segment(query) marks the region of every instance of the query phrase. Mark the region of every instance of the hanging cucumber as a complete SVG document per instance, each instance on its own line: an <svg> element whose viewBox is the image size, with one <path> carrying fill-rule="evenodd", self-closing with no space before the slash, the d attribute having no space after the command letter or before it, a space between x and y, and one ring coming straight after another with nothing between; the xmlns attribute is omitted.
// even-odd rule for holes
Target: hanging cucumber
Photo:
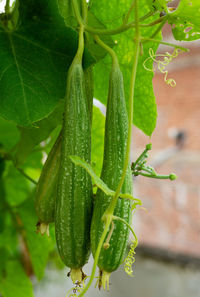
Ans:
<svg viewBox="0 0 200 297"><path fill-rule="evenodd" d="M104 154L103 165L101 174L101 178L111 190L116 190L121 177L125 159L128 130L128 119L124 94L123 75L116 60L113 63L109 81L109 89L107 105L105 130L104 145ZM118 268L122 261L126 250L129 231L127 226L122 221L114 221L111 225L111 230L114 226L113 230L110 234L111 236L108 243L102 247L98 261L98 265L100 272L99 286L104 285L108 282L110 273ZM92 221L91 228L91 244L93 256L94 257L104 228L104 222L102 221L102 217L109 206L110 205L111 197L106 196L99 188L96 195ZM130 210L130 201L128 200L119 198L115 207L114 215L123 219L129 223L131 215ZM121 191L123 193L132 193L132 180L131 171L129 166Z"/></svg>
<svg viewBox="0 0 200 297"><path fill-rule="evenodd" d="M61 132L50 152L42 170L38 183L36 190L35 206L37 215L38 216L37 231L42 234L46 233L49 234L49 223L54 222L54 218L55 200L57 192L57 187L58 171L60 162L61 146ZM92 122L93 98L94 87L93 76L93 66L89 66L84 72L85 85L87 102L91 120Z"/></svg>
<svg viewBox="0 0 200 297"><path fill-rule="evenodd" d="M84 70L85 87L87 100L88 104L88 109L90 114L91 124L92 122L93 110L93 106L94 88L94 83L93 70L93 66L91 66Z"/></svg>
<svg viewBox="0 0 200 297"><path fill-rule="evenodd" d="M57 191L58 170L59 170L61 150L61 143L62 133L60 133L55 143L52 148L44 165L40 176L36 190L35 204L36 212L38 217L37 230L42 234L47 233L49 236L49 223L54 222L55 202Z"/></svg>
<svg viewBox="0 0 200 297"><path fill-rule="evenodd" d="M84 45L83 34L83 29L81 26L79 36L79 47L76 55L68 72L63 126L63 135L61 147L61 159L58 180L58 191L56 201L55 224L55 228L57 245L60 256L65 265L71 268L71 277L73 282L81 282L84 277L82 270L82 266L87 262L90 252L90 227L92 212L92 186L91 179L87 172L82 168L74 165L68 156L75 155L79 156L90 163L91 149L91 118L86 95L84 75L82 64L82 57Z"/></svg>

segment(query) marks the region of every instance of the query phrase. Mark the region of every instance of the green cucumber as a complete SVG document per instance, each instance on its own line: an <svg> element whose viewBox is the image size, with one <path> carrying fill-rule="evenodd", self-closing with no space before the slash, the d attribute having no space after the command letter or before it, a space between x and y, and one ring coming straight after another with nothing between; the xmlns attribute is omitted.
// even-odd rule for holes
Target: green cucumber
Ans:
<svg viewBox="0 0 200 297"><path fill-rule="evenodd" d="M93 70L93 66L87 67L84 71L85 87L87 100L88 108L90 115L90 119L92 124L93 110L93 106L94 88L94 83Z"/></svg>
<svg viewBox="0 0 200 297"><path fill-rule="evenodd" d="M104 154L103 165L101 174L101 178L111 190L116 190L121 177L125 159L128 130L128 119L124 94L123 76L118 65L113 64L109 81L109 89L107 105L105 130L104 145ZM117 269L121 263L126 251L128 237L129 231L127 226L120 221L114 221L114 230L109 242L109 248L106 249L102 247L98 262L98 266L100 269L100 276L99 285L104 282L111 272ZM93 256L95 255L104 227L102 217L109 205L112 197L107 196L98 188L96 195L94 208L91 227L91 244ZM114 215L120 217L129 223L131 216L130 201L128 200L119 198L115 208ZM126 177L121 190L122 193L128 193L132 194L132 178L130 166L127 171Z"/></svg>
<svg viewBox="0 0 200 297"><path fill-rule="evenodd" d="M36 188L35 205L36 212L38 217L38 221L37 226L38 232L41 232L41 234L47 233L49 236L49 228L48 230L49 223L54 222L55 203L55 199L57 194L57 188L58 172L60 163L61 147L61 143L62 133L60 133L55 143L52 148L44 165L42 171Z"/></svg>
<svg viewBox="0 0 200 297"><path fill-rule="evenodd" d="M40 176L36 190L35 206L37 215L38 216L37 231L42 234L46 233L49 234L49 223L54 222L55 200L57 192L57 183L59 166L60 162L61 146L61 133L51 150L45 163ZM90 115L91 122L92 122L93 100L94 87L93 76L93 66L89 66L84 72L85 85L87 102Z"/></svg>
<svg viewBox="0 0 200 297"><path fill-rule="evenodd" d="M91 113L89 110L85 87L85 80L81 62L75 58L68 72L63 127L63 135L61 147L61 158L58 182L58 191L56 201L55 224L55 228L57 245L60 256L65 265L71 268L71 277L73 282L77 281L81 282L84 276L82 272L82 266L87 262L90 252L90 228L92 213L92 206L93 202L92 195L92 185L91 178L86 171L82 168L73 164L69 157L71 155L75 155L79 156L90 163L91 153Z"/></svg>

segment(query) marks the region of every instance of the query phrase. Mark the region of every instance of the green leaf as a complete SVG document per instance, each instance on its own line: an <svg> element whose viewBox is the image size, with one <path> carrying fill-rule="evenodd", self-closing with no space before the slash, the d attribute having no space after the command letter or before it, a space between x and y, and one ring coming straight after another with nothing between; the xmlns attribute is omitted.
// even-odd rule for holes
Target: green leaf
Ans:
<svg viewBox="0 0 200 297"><path fill-rule="evenodd" d="M105 119L105 117L99 109L100 108L98 108L94 106L93 109L93 113L92 132L92 158L91 156L93 167L95 168L95 172L100 176L103 161L104 141Z"/></svg>
<svg viewBox="0 0 200 297"><path fill-rule="evenodd" d="M3 119L0 116L0 142L6 150L10 150L17 142L19 138L19 132L16 126L12 123Z"/></svg>
<svg viewBox="0 0 200 297"><path fill-rule="evenodd" d="M0 248L5 249L6 249L9 256L14 257L18 254L18 236L17 232L16 227L13 223L13 220L11 216L8 212L8 209L5 208L3 213L4 217L5 224L4 229L2 233L0 233ZM2 217L2 214L1 215Z"/></svg>
<svg viewBox="0 0 200 297"><path fill-rule="evenodd" d="M167 0L146 0L146 2L150 9L152 10L152 9L156 11L163 11L163 10L167 12L167 2L170 2Z"/></svg>
<svg viewBox="0 0 200 297"><path fill-rule="evenodd" d="M37 218L35 211L33 198L31 196L23 205L18 208L18 214L20 217L23 226L25 239L26 241L30 256L34 272L38 279L40 279L43 277L45 268L48 260L49 254L49 252L53 249L55 244L52 240L53 239L46 237L48 236L41 236L41 234L36 234L36 230Z"/></svg>
<svg viewBox="0 0 200 297"><path fill-rule="evenodd" d="M6 200L10 206L16 206L20 204L27 199L28 196L33 186L32 186L31 182L30 182L16 169L12 163L8 163L6 171L3 178L5 187L6 199Z"/></svg>
<svg viewBox="0 0 200 297"><path fill-rule="evenodd" d="M31 282L27 275L25 273L21 265L18 261L8 261L6 265L5 274L6 275L2 277L0 281L0 291L3 297L13 297L13 294L18 297L33 297L33 290Z"/></svg>
<svg viewBox="0 0 200 297"><path fill-rule="evenodd" d="M149 42L143 45L143 54L139 58L137 71L135 88L134 107L133 123L147 135L151 136L156 126L157 114L157 109L155 97L153 87L152 80L154 76L154 73L146 70L143 65L144 61L149 57L149 49L152 48L155 54L159 45L151 42ZM153 69L153 60L148 65L149 69ZM127 83L128 80L126 78L126 86L129 87ZM129 72L129 77L131 76L131 72Z"/></svg>
<svg viewBox="0 0 200 297"><path fill-rule="evenodd" d="M1 254L0 261L0 278L1 280L2 274L5 270L6 264L6 263L8 259L8 252L6 248L4 247L0 247L0 256Z"/></svg>
<svg viewBox="0 0 200 297"><path fill-rule="evenodd" d="M34 123L34 126L30 128L23 127L19 128L20 132L20 139L17 145L16 150L15 156L16 164L19 166L24 163L28 155L32 152L33 148L37 145L42 141L48 138L50 134L58 125L62 123L62 118L64 107L64 100L60 100L60 102L49 116L38 122Z"/></svg>
<svg viewBox="0 0 200 297"><path fill-rule="evenodd" d="M58 12L57 6L55 2L46 0L41 1L37 0L35 1L31 0L25 1L19 0L19 8L20 22L14 31L9 31L4 26L0 19L0 99L0 115L4 118L12 121L22 126L31 126L33 122L38 121L50 114L60 99L64 97L66 84L66 78L67 70L77 50L78 36L77 32L70 28L65 26L64 22ZM84 58L84 68L94 62L86 48Z"/></svg>
<svg viewBox="0 0 200 297"><path fill-rule="evenodd" d="M65 21L65 24L70 27L75 28L77 28L78 25L77 20L75 16L73 7L72 0L57 0L58 5L60 14L61 14ZM81 11L81 0L79 0L77 2L79 7L80 13Z"/></svg>
<svg viewBox="0 0 200 297"><path fill-rule="evenodd" d="M91 55L95 60L96 62L104 58L107 53L105 50L96 43L92 35L87 33L85 33L86 37L86 44L89 51ZM88 14L88 25L91 27L101 29L106 29L106 27L94 14L89 11ZM112 39L109 35L101 35L101 40L109 46L112 47L114 46L114 43Z"/></svg>
<svg viewBox="0 0 200 297"><path fill-rule="evenodd" d="M153 48L155 53L159 44L146 43L143 47L143 55L140 55L138 64L135 89L134 108L133 123L146 134L150 136L155 129L157 116L156 105L152 82L153 72L148 71L143 67L143 63L149 56L149 48ZM134 55L134 44L133 40L134 36L134 32L132 28L131 30L115 36L115 41L116 45L114 49L118 57L121 68L124 78L125 92L127 104L128 105L129 92L130 88L130 80L132 68L132 63ZM97 13L101 21L106 23L110 28L118 27L122 22L123 15L127 12L132 1L120 1L115 0L109 1L103 0L100 2L96 0L93 0L91 10L92 8L92 12ZM111 60L110 56L106 56L105 58L95 65L95 97L105 104L107 96L108 90L109 75L111 68ZM156 25L155 28L146 29L142 29L141 33L143 37L149 37L153 34L157 27ZM140 2L140 16L145 15L149 10L144 0ZM154 16L149 19L145 22L150 22L158 18ZM158 40L162 37L160 35L156 37ZM149 66L152 67L153 63Z"/></svg>
<svg viewBox="0 0 200 297"><path fill-rule="evenodd" d="M73 28L77 28L78 26L77 20L74 14L73 6L71 0L57 0L60 13L64 19L66 26L68 26ZM86 39L86 45L91 55L94 59L95 61L99 61L101 59L106 55L106 51L99 46L94 40L92 36L86 32L85 31ZM104 29L106 28L104 24L89 10L88 13L87 20L87 24L93 28ZM112 47L114 44L111 37L108 35L109 36L104 35L103 37L102 35L102 40L107 44ZM81 1L79 0L78 2L80 13L81 11Z"/></svg>
<svg viewBox="0 0 200 297"><path fill-rule="evenodd" d="M175 39L178 40L182 40L189 41L193 40L200 39L200 1L198 0L181 0L177 9L172 13L168 15L168 21L172 26L172 31Z"/></svg>

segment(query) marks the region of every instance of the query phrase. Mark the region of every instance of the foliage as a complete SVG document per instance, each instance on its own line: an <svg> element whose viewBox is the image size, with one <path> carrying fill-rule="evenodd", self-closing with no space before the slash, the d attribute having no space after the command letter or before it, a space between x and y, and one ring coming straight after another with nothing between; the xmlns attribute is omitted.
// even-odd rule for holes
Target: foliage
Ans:
<svg viewBox="0 0 200 297"><path fill-rule="evenodd" d="M35 184L39 177L44 162L44 158L51 148L61 128L62 122L67 72L77 50L79 21L72 5L73 1L55 0L17 0L12 10L7 4L5 13L0 14L0 208L1 212L0 225L0 294L4 297L13 297L13 291L17 297L33 297L33 291L30 276L35 275L38 279L42 279L48 259L55 252L55 241L54 236L48 237L36 234L36 227L37 219L34 207L34 196ZM164 24L168 22L171 26L173 35L176 40L190 41L200 38L200 0L181 0L177 8L169 8L167 0L140 0L139 4L140 36L140 54L137 61L136 78L134 90L133 117L133 124L150 137L155 129L157 114L156 103L152 85L153 71L147 71L143 65L148 59L148 69L153 70L153 60L149 60L149 50L155 53L162 39L161 30ZM114 50L118 58L121 69L123 73L127 108L130 110L130 91L133 86L132 77L133 62L137 54L135 46L136 42L135 9L132 0L91 0L88 5L89 11L85 26L85 46L83 62L84 69L92 65L94 66L95 96L101 103L106 104L111 60L105 49L100 46L94 39L94 35L99 35L103 42ZM105 189L114 196L114 192L106 187L99 179L102 165L105 117L98 108L94 106L93 111L92 136L92 169L87 163L82 163L83 167L90 171L94 179ZM82 14L82 0L77 0L78 6ZM136 175L141 174L145 167L141 167L139 171L134 171Z"/></svg>

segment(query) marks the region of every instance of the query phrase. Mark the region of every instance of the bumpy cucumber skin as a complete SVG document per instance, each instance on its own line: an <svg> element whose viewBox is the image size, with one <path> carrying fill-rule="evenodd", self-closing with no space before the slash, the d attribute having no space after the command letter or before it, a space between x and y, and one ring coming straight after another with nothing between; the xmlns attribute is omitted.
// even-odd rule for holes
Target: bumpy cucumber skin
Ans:
<svg viewBox="0 0 200 297"><path fill-rule="evenodd" d="M61 140L62 134L60 133L55 143L52 148L44 165L40 176L36 190L35 205L36 212L38 217L39 224L44 223L48 224L54 221L55 205L55 201L57 193L57 188L58 172L60 163L61 147Z"/></svg>
<svg viewBox="0 0 200 297"><path fill-rule="evenodd" d="M104 150L104 157L101 178L112 190L116 190L118 184L121 176L124 163L128 130L128 119L124 95L123 78L122 74L118 66L113 66L110 76L109 85L109 90L107 106L105 131ZM102 248L98 263L99 269L103 271L111 272L117 269L121 263L125 254L129 231L126 225L119 221L114 221L115 227L109 242L110 247L107 249ZM109 205L111 197L106 196L99 188L96 195L91 228L91 242L92 252L94 256L101 236L104 228L104 224L102 220L102 216ZM129 222L131 217L130 208L130 201L128 200L119 198L115 210L114 215L118 216ZM124 183L121 190L122 193L132 193L132 179L130 167L129 166Z"/></svg>
<svg viewBox="0 0 200 297"><path fill-rule="evenodd" d="M93 70L93 66L91 66L84 70L85 87L87 100L88 108L90 116L90 120L92 124L93 110L93 106L94 88L94 81Z"/></svg>
<svg viewBox="0 0 200 297"><path fill-rule="evenodd" d="M60 256L65 265L73 269L82 267L87 262L90 252L90 228L92 212L92 185L91 178L83 168L74 165L68 156L73 155L78 155L86 161L90 163L91 147L91 131L90 116L86 96L84 76L81 64L73 63L70 68L68 73L65 110L64 114L63 131L63 135L61 149L61 158L58 183L58 191L56 201L55 228L57 245Z"/></svg>

